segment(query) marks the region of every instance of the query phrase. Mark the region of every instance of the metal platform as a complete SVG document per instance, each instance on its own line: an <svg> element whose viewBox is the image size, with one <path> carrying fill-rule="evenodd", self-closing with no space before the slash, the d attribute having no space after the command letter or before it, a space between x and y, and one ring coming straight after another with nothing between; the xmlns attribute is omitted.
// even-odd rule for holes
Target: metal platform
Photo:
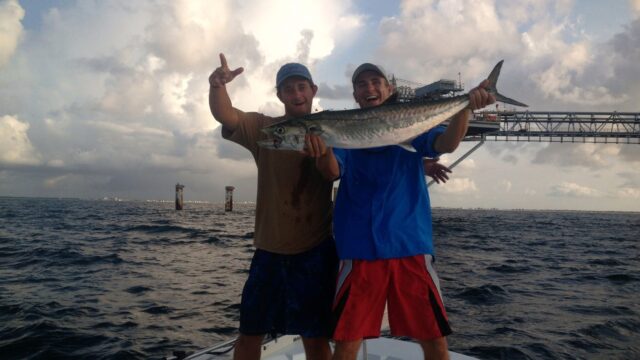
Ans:
<svg viewBox="0 0 640 360"><path fill-rule="evenodd" d="M474 115L474 121L493 121L499 123L499 130L492 132L485 132L479 135L468 133L464 141L516 141L539 142L586 143L640 144L640 113L622 112L580 112L502 111L500 112L480 112Z"/></svg>
<svg viewBox="0 0 640 360"><path fill-rule="evenodd" d="M554 112L532 111L495 111L491 112L480 112L474 113L474 118L470 121L468 130L462 141L479 141L476 145L451 164L448 168L453 168L483 145L485 141L547 142L568 143L628 144L640 144L640 113L624 112ZM431 180L427 185L432 185L436 180Z"/></svg>

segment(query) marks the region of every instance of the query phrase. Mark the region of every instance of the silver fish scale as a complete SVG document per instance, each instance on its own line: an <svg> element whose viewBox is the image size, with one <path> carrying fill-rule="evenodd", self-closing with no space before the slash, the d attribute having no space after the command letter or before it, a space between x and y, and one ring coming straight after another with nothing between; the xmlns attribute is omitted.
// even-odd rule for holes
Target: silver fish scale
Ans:
<svg viewBox="0 0 640 360"><path fill-rule="evenodd" d="M427 103L406 103L385 105L358 111L344 111L317 113L318 117L308 122L323 130L321 136L329 146L344 148L355 148L390 145L401 143L414 138L453 116L468 105L468 95L464 95L445 100Z"/></svg>

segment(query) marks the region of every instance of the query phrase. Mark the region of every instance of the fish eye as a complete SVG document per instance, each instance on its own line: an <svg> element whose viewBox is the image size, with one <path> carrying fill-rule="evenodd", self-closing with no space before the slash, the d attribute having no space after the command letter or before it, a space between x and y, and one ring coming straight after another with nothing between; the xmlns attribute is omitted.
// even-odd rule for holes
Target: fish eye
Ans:
<svg viewBox="0 0 640 360"><path fill-rule="evenodd" d="M284 127L280 126L279 126L274 129L274 133L278 135L282 135L286 132L285 131Z"/></svg>

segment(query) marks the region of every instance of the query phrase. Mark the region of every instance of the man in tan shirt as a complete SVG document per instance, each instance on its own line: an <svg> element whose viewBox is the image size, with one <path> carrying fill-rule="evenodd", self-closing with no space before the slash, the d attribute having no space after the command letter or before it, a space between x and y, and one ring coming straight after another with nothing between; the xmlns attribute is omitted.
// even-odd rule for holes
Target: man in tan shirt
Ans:
<svg viewBox="0 0 640 360"><path fill-rule="evenodd" d="M259 130L265 126L293 117L303 116L310 113L317 89L307 68L299 63L287 63L278 71L276 79L277 96L284 106L285 115L275 118L254 112L244 112L233 107L225 86L242 72L242 68L230 70L223 54L220 54L221 65L209 77L210 86L209 103L214 118L221 123L223 137L244 147L250 151L258 167L258 184L254 244L256 248L247 281L243 290L240 314L240 334L234 352L234 359L260 359L262 340L266 334L293 334L302 336L307 359L329 359L331 355L328 339L330 332L330 318L337 267L337 258L331 232L331 219L332 213L331 196L332 182L324 179L315 167L315 159L299 152L271 150L259 147L257 142L268 137Z"/></svg>

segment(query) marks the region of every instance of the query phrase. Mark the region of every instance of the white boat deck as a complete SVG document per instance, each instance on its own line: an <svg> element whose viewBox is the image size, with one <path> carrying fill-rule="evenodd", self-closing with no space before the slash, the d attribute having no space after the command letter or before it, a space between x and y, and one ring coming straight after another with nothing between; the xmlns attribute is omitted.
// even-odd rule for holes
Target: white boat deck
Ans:
<svg viewBox="0 0 640 360"><path fill-rule="evenodd" d="M416 343L394 339L381 337L376 339L371 339L364 341L358 355L358 360L409 360L422 359L423 355L421 347ZM295 339L288 339L281 342L281 348L277 348L278 344L273 344L274 347L268 352L265 350L261 359L270 360L302 360L306 359L300 338L292 336ZM477 360L477 359L461 354L450 352L450 356L451 360ZM289 346L285 343L289 342Z"/></svg>
<svg viewBox="0 0 640 360"><path fill-rule="evenodd" d="M358 360L414 360L423 358L422 350L418 344L413 342L381 337L381 338L365 340L358 355ZM287 335L268 342L264 344L261 359L268 360L302 360L306 359L303 347L302 342L299 336ZM233 340L196 353L186 358L185 360L195 360L232 359L233 355L231 348L233 345ZM450 356L451 360L478 360L478 359L454 352L450 352ZM172 360L171 356L166 360Z"/></svg>

